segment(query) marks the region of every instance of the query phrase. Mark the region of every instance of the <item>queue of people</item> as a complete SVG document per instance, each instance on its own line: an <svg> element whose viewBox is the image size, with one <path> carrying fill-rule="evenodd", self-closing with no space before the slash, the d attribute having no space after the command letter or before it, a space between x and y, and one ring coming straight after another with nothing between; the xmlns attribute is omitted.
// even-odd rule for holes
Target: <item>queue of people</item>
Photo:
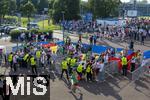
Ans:
<svg viewBox="0 0 150 100"><path fill-rule="evenodd" d="M25 47L14 52L12 52L6 55L8 59L7 61L6 59L6 64L8 64L13 72L17 72L17 69L20 68L27 68L31 69L32 74L38 74L37 68L41 68L46 69L47 66L50 66L52 59L53 54L52 54L50 49L47 49L40 46L35 46L31 43L28 43Z"/></svg>
<svg viewBox="0 0 150 100"><path fill-rule="evenodd" d="M90 35L94 35L94 34L101 39L105 39L104 38L111 40L116 40L123 41L130 40L137 41L141 43L141 45L145 45L144 44L145 39L150 37L150 30L149 26L150 20L146 19L133 19L135 18L126 20L126 25L122 26L112 25L104 25L100 24L96 21L88 22L82 20L74 21L65 21L64 26L65 30L67 31L71 31L72 33L76 32L77 33L89 33ZM92 41L92 38L89 39ZM94 40L96 40L95 38L94 36Z"/></svg>
<svg viewBox="0 0 150 100"><path fill-rule="evenodd" d="M104 53L100 54L92 54L88 55L87 53L83 53L80 48L77 50L73 44L69 44L71 45L66 45L72 49L67 49L66 54L67 52L67 57L62 60L61 65L62 71L60 79L61 78L62 80L62 77L64 74L65 73L68 80L69 80L72 74L76 71L76 73L78 80L82 80L84 79L88 82L96 81L101 82L105 81L105 77L106 67L108 67L110 60L108 60L112 57L116 57L120 59L121 61L122 71L121 69L122 75L127 76L128 72L128 69L131 72L133 72L137 67L137 66L141 64L141 63L137 61L140 61L141 55L139 50L135 52L135 55L130 58L132 59L127 58L126 50L122 53L116 52L110 49L106 50ZM82 44L80 46L82 49ZM116 65L112 65L110 66L114 66ZM130 65L130 69L127 68L129 68ZM76 45L78 45L77 43Z"/></svg>

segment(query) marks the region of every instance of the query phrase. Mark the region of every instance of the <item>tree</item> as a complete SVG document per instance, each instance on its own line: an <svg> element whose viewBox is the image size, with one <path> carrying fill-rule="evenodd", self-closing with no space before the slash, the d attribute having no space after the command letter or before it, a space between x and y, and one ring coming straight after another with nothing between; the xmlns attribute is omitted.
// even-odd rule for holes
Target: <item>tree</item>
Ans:
<svg viewBox="0 0 150 100"><path fill-rule="evenodd" d="M0 0L0 25L2 21L2 20L8 12L9 10L9 0Z"/></svg>
<svg viewBox="0 0 150 100"><path fill-rule="evenodd" d="M66 0L66 4L67 10L65 13L66 17L65 15L65 19L70 20L75 20L79 19L80 15L79 16L80 12L80 0Z"/></svg>
<svg viewBox="0 0 150 100"><path fill-rule="evenodd" d="M90 8L89 3L85 1L81 1L80 7L81 5L80 10L82 14L84 14L88 12L90 12Z"/></svg>
<svg viewBox="0 0 150 100"><path fill-rule="evenodd" d="M143 4L147 4L148 2L148 0L141 0L143 1L139 1L138 3Z"/></svg>
<svg viewBox="0 0 150 100"><path fill-rule="evenodd" d="M17 6L16 4L16 0L9 0L9 14L13 14L16 10Z"/></svg>
<svg viewBox="0 0 150 100"><path fill-rule="evenodd" d="M38 12L39 5L41 1L42 0L31 0Z"/></svg>
<svg viewBox="0 0 150 100"><path fill-rule="evenodd" d="M53 6L52 16L54 23L59 22L61 19L62 21L62 13L60 12L64 11L67 12L64 10L68 10L66 8L65 0L55 0Z"/></svg>
<svg viewBox="0 0 150 100"><path fill-rule="evenodd" d="M111 17L118 16L119 9L118 9L121 2L120 0L90 0L88 1L90 9L94 16L94 18L101 17Z"/></svg>
<svg viewBox="0 0 150 100"><path fill-rule="evenodd" d="M25 14L28 18L28 22L30 22L30 19L31 15L35 13L36 11L35 7L31 1L28 1L25 5L21 5L21 10L24 16Z"/></svg>
<svg viewBox="0 0 150 100"><path fill-rule="evenodd" d="M65 13L64 16L65 14L65 20L71 20L76 19L74 20L79 19L80 15L79 16L80 12L80 0L50 0L50 2L49 2L51 6L49 6L49 9L52 9L52 14L54 22L60 22L58 21L62 20L62 11L66 12Z"/></svg>
<svg viewBox="0 0 150 100"><path fill-rule="evenodd" d="M49 16L48 25L50 25L50 21L52 17L53 9L53 5L55 0L49 0L48 3L49 1L48 5L49 3L48 8L49 6L48 13Z"/></svg>
<svg viewBox="0 0 150 100"><path fill-rule="evenodd" d="M48 4L49 6L48 1L49 0L39 0L39 3L37 8L39 13L40 11L40 14L43 10L44 12L44 8L48 8Z"/></svg>

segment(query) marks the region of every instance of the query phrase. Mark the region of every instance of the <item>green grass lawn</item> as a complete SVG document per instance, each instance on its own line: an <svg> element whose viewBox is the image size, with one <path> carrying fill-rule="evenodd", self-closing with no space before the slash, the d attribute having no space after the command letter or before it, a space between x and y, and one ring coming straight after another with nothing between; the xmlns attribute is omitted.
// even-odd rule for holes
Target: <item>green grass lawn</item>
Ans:
<svg viewBox="0 0 150 100"><path fill-rule="evenodd" d="M27 27L28 19L27 17L21 17L21 26L23 27ZM16 16L5 16L5 18L13 18L17 20L15 21L18 21L18 17ZM33 21L34 19L35 18L30 18L30 21Z"/></svg>
<svg viewBox="0 0 150 100"><path fill-rule="evenodd" d="M137 18L143 18L150 19L150 16L141 16L139 17Z"/></svg>
<svg viewBox="0 0 150 100"><path fill-rule="evenodd" d="M52 20L49 26L48 24L48 20L44 20L44 30L60 30L60 26L58 25L56 25L52 24ZM41 22L38 22L38 24L41 30L42 28L43 30L43 21L39 21Z"/></svg>
<svg viewBox="0 0 150 100"><path fill-rule="evenodd" d="M62 28L58 25L56 25L52 24L52 20L49 26L48 24L48 20L44 20L44 30L59 30ZM21 17L21 26L23 27L27 27L28 19L27 17ZM16 16L10 16L6 15L5 18L13 18L17 20L15 21L18 21L18 17ZM38 23L39 28L43 30L43 21L41 21L39 22ZM30 18L30 21L33 21L34 19L35 18Z"/></svg>

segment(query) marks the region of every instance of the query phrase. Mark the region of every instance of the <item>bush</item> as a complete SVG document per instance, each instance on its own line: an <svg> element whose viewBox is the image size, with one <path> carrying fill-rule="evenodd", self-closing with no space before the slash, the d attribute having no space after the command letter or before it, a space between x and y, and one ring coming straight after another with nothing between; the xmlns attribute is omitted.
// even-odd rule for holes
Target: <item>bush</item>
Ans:
<svg viewBox="0 0 150 100"><path fill-rule="evenodd" d="M53 31L51 30L39 30L33 29L31 30L26 30L22 31L18 30L13 30L10 32L11 40L14 41L18 40L18 37L22 34L20 33L24 33L22 32L26 33L26 35L30 32L35 33L33 34L46 33L48 32L51 36L52 38L53 34Z"/></svg>
<svg viewBox="0 0 150 100"><path fill-rule="evenodd" d="M47 33L47 32L51 34L54 32L51 30L38 30L38 33Z"/></svg>
<svg viewBox="0 0 150 100"><path fill-rule="evenodd" d="M35 29L28 30L32 33L38 33L38 30L36 29Z"/></svg>
<svg viewBox="0 0 150 100"><path fill-rule="evenodd" d="M18 40L19 35L20 37L21 32L18 30L12 30L10 33L11 38L12 42L14 40Z"/></svg>

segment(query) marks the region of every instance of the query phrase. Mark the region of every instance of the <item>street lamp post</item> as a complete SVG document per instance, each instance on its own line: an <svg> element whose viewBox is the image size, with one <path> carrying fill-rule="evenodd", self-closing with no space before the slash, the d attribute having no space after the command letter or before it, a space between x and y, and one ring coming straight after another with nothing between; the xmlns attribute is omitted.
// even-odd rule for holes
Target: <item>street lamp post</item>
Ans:
<svg viewBox="0 0 150 100"><path fill-rule="evenodd" d="M46 11L43 11L43 29L44 31L44 18L45 14L44 13Z"/></svg>
<svg viewBox="0 0 150 100"><path fill-rule="evenodd" d="M63 26L62 28L63 30L62 29L63 33L63 42L65 45L64 34L64 20L65 20L64 16L65 12L63 10L62 12L62 16L63 20L62 23L63 21L62 26ZM65 52L64 51L65 48L63 46L63 56Z"/></svg>

